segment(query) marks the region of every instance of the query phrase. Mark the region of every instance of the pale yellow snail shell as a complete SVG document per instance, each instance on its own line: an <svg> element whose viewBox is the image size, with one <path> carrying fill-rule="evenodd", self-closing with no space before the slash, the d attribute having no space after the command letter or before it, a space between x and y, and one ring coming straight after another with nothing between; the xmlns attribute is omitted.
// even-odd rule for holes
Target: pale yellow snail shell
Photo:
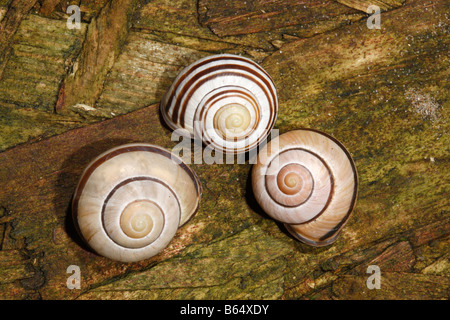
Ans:
<svg viewBox="0 0 450 320"><path fill-rule="evenodd" d="M357 170L349 153L343 145L335 139L325 133L310 129L301 129L288 132L271 141L259 152L257 161L252 170L252 185L255 197L260 206L268 215L277 220L284 223L287 229L294 237L303 242L315 246L321 246L333 243L348 220L356 201L358 185Z"/></svg>
<svg viewBox="0 0 450 320"><path fill-rule="evenodd" d="M241 56L229 54L220 54L206 57L195 62L183 69L178 75L160 103L161 114L166 123L174 130L181 128L180 134L202 141L216 150L225 153L244 153L258 146L268 136L276 120L278 108L278 101L275 86L269 74L260 66L250 59Z"/></svg>
<svg viewBox="0 0 450 320"><path fill-rule="evenodd" d="M82 237L95 252L113 260L128 262L140 261L154 256L166 247L174 236L179 226L187 222L198 209L201 196L201 186L197 176L183 161L164 148L149 144L138 143L122 145L107 151L97 157L86 167L75 192L72 204L72 210L75 222Z"/></svg>

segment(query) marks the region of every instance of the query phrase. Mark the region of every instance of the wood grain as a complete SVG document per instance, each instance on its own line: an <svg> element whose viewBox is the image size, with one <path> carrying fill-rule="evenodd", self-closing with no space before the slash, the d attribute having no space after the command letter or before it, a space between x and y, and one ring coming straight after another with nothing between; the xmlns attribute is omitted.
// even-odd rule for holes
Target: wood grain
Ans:
<svg viewBox="0 0 450 320"><path fill-rule="evenodd" d="M308 34L290 33L301 25L290 25L289 12L266 1L255 1L253 9L231 0L221 12L215 3L205 1L210 12L186 0L158 0L145 3L135 11L130 28L106 76L102 78L102 91L96 101L96 111L80 110L69 116L52 114L61 80L72 71L66 68L85 44L80 43L94 19L83 19L83 30L72 33L62 27L65 21L57 18L58 5L48 17L29 13L24 17L10 43L14 50L5 69L5 82L0 83L1 138L3 150L0 154L0 297L6 299L449 299L449 152L448 32L446 22L446 1L383 1L390 9L382 13L381 29L368 29L364 18L368 16L354 4L365 2L325 3L314 7ZM280 106L276 127L282 133L296 128L307 127L323 130L342 142L353 156L359 174L360 188L355 211L335 244L322 248L311 248L296 241L278 224L268 217L255 202L250 185L251 164L190 164L200 177L203 193L199 211L189 223L179 230L170 245L160 254L146 261L128 264L114 262L91 253L78 237L71 221L70 203L78 178L88 162L106 149L128 142L150 142L171 149L179 142L171 139L171 132L161 121L157 103L180 69L199 57L218 52L239 53L256 59L273 78L278 90ZM337 5L342 10L357 10L358 19L340 23L322 24L318 12ZM81 270L81 289L69 290L66 285L68 265L78 265ZM370 290L366 285L369 265L378 265L381 271L381 289ZM264 16L260 9L273 14L274 30L267 24L258 24ZM14 63L25 55L29 64ZM96 17L100 10L94 6L89 13ZM248 26L248 33L242 34L239 26ZM42 80L47 86L36 86ZM49 49L54 38L55 48Z"/></svg>
<svg viewBox="0 0 450 320"><path fill-rule="evenodd" d="M35 4L38 0L12 0L5 14L0 22L0 80L2 79L4 70L11 52L10 42L12 38L17 31L21 22L24 17Z"/></svg>
<svg viewBox="0 0 450 320"><path fill-rule="evenodd" d="M104 82L107 74L113 65L119 53L119 49L124 43L128 33L131 17L137 4L137 0L120 0L118 1L110 1L103 7L98 16L93 19L88 27L85 41L79 56L72 67L72 71L65 79L62 85L55 108L57 112L64 112L67 108L76 104L84 104L94 108L96 101L101 94Z"/></svg>
<svg viewBox="0 0 450 320"><path fill-rule="evenodd" d="M320 25L334 24L335 26L347 23L351 20L351 15L357 15L358 11L333 1L299 1L295 0L285 1L267 1L255 2L249 1L227 0L221 2L206 0L200 0L198 5L200 17L200 22L204 25L209 27L213 32L221 37L225 36L247 34L270 31L297 25L306 35L306 29L309 29L312 34L322 27Z"/></svg>

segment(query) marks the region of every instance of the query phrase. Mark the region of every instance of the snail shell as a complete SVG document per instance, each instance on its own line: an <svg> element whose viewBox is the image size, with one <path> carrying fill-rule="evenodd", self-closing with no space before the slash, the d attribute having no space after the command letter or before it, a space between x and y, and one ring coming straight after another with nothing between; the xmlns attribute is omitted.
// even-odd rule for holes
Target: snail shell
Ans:
<svg viewBox="0 0 450 320"><path fill-rule="evenodd" d="M179 226L187 222L198 209L201 196L201 185L195 173L177 157L167 150L157 146L142 144L127 144L112 149L100 155L89 164L81 177L74 195L72 207L75 223L81 235L92 249L101 255L117 261L129 262L142 260L155 255L166 247L174 236Z"/></svg>
<svg viewBox="0 0 450 320"><path fill-rule="evenodd" d="M162 115L166 123L173 129L183 128L187 131L190 138L200 139L207 145L211 145L215 150L226 153L242 153L254 148L265 139L273 127L277 116L278 104L276 91L273 81L266 71L255 62L247 58L236 55L226 54L220 54L206 57L195 62L181 71L163 98L160 105Z"/></svg>
<svg viewBox="0 0 450 320"><path fill-rule="evenodd" d="M335 241L340 231L348 220L356 201L358 183L356 167L349 153L341 143L325 133L310 129L302 129L288 132L281 135L277 139L270 142L259 152L257 161L252 170L252 185L255 196L262 209L273 218L284 223L288 231L299 240L314 246L320 246L329 244Z"/></svg>

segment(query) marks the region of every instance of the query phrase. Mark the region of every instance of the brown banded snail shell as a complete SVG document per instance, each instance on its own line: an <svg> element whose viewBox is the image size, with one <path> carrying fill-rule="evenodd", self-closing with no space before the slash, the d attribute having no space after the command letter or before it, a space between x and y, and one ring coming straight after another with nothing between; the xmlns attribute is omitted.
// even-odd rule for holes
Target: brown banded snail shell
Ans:
<svg viewBox="0 0 450 320"><path fill-rule="evenodd" d="M164 249L169 243L180 226L187 222L198 209L201 196L201 185L195 173L177 157L166 149L150 144L139 143L124 145L111 149L94 159L86 168L79 181L72 203L72 210L75 222L82 237L93 250L101 255L117 261L131 262L150 258Z"/></svg>
<svg viewBox="0 0 450 320"><path fill-rule="evenodd" d="M160 107L162 116L167 124L174 130L182 128L181 134L202 141L216 150L225 153L241 153L249 151L265 140L273 127L277 116L278 102L275 86L269 74L260 66L250 59L236 55L226 54L207 56L193 63L181 71L161 101Z"/></svg>
<svg viewBox="0 0 450 320"><path fill-rule="evenodd" d="M284 223L289 232L300 241L315 246L327 245L335 241L342 228L346 223L354 207L357 195L358 181L356 168L350 154L340 142L325 133L310 129L301 129L288 132L271 141L259 152L257 161L252 170L252 187L257 201L263 210L273 218Z"/></svg>

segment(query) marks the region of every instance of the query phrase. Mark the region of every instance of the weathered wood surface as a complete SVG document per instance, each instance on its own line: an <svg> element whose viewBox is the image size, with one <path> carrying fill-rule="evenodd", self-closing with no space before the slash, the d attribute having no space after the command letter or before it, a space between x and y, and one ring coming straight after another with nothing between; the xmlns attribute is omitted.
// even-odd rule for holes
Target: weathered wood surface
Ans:
<svg viewBox="0 0 450 320"><path fill-rule="evenodd" d="M444 1L376 1L382 10L380 31L367 29L364 9L367 1L286 1L284 8L276 0L265 6L260 2L224 1L222 10L215 1L160 0L137 4L126 39L115 38L106 45L119 51L111 64L105 62L98 68L108 71L102 80L93 82L94 103L74 100L55 113L64 91L62 84L72 72L75 61L86 61L80 55L87 48L86 37L99 15L112 14L104 11L107 1L77 2L84 13L80 31L65 28L67 2L48 1L38 2L22 20L6 45L11 48L0 83L1 138L0 173L0 298L7 299L404 299L449 299L449 143L448 4ZM271 74L278 88L280 107L276 128L283 132L300 127L312 127L328 132L344 143L353 155L359 173L360 190L355 210L337 243L323 248L312 248L297 242L279 225L265 215L254 201L249 183L250 164L190 164L198 173L204 190L200 210L190 222L180 229L168 248L154 258L138 263L117 263L93 254L82 245L71 224L70 201L77 181L85 165L94 157L106 149L125 142L144 141L171 148L178 143L171 140L171 131L161 123L156 104L181 68L203 56L219 52L240 53L255 59ZM68 265L78 265L81 270L81 289L69 290L66 285ZM368 265L378 265L381 271L381 289L369 290L366 285ZM0 17L7 15L7 3L0 1Z"/></svg>
<svg viewBox="0 0 450 320"><path fill-rule="evenodd" d="M103 84L108 73L114 64L127 37L136 5L136 0L120 0L118 1L113 1L102 9L89 25L83 47L77 59L72 66L72 70L66 77L62 83L58 101L55 108L57 112L64 111L69 106L79 104L94 105L102 92Z"/></svg>

